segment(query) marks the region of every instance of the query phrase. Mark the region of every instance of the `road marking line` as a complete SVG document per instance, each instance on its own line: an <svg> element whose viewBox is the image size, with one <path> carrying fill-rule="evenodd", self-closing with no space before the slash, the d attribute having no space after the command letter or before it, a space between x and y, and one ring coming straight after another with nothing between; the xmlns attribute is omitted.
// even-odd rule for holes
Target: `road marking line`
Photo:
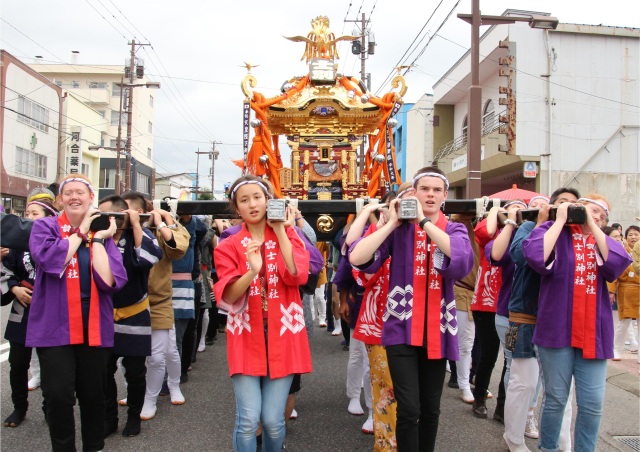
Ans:
<svg viewBox="0 0 640 452"><path fill-rule="evenodd" d="M10 343L9 342L5 342L5 343L0 344L0 350L4 350L9 348L10 347Z"/></svg>

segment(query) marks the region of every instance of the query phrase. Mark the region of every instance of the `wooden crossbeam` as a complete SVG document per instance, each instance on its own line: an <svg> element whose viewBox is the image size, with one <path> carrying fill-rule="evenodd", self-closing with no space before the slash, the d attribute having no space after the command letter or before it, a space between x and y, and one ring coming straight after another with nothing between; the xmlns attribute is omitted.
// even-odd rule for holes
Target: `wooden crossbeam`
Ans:
<svg viewBox="0 0 640 452"><path fill-rule="evenodd" d="M235 213L231 211L228 201L220 200L201 200L197 201L178 201L176 212L179 215L211 215L215 218L228 219L237 217ZM298 200L298 208L305 216L310 215L348 215L356 213L356 200L331 200L327 201L317 200ZM446 200L444 212L447 215L451 214L472 213L476 213L476 200L458 199L454 200ZM161 203L162 209L169 210L168 204L164 201ZM507 201L500 201L503 204Z"/></svg>
<svg viewBox="0 0 640 452"><path fill-rule="evenodd" d="M349 215L357 213L356 200L332 200L328 201L318 200L298 200L298 208L302 213L305 219L314 229L319 241L331 241L340 229L345 226ZM210 215L218 219L225 219L238 218L232 210L228 201L220 200L201 200L199 201L178 201L176 211L177 215ZM476 200L463 199L461 200L446 200L444 214L476 214ZM326 225L331 222L331 228L327 232L326 227L322 228L319 223ZM167 202L161 202L161 208L169 210ZM507 201L501 201L502 206ZM490 201L489 206L494 204ZM330 221L326 221L329 216Z"/></svg>

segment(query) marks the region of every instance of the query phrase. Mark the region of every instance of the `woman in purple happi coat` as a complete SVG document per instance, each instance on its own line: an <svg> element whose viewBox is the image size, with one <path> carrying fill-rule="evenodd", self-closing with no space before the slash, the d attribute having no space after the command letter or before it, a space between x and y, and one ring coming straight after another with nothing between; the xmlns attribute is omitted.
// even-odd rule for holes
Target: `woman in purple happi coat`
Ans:
<svg viewBox="0 0 640 452"><path fill-rule="evenodd" d="M545 223L533 231L528 239L523 242L523 251L528 263L541 277L537 323L533 338L541 368L545 392L545 398L541 417L539 447L543 450L558 450L558 439L572 378L574 376L578 409L574 439L575 450L595 451L602 411L606 378L607 360L613 357L613 320L606 282L615 280L630 263L631 259L620 243L605 235L600 228L609 214L609 204L605 198L594 194L578 200L578 204L586 208L586 225L566 224L568 207L576 204L564 203L558 208L556 221Z"/></svg>

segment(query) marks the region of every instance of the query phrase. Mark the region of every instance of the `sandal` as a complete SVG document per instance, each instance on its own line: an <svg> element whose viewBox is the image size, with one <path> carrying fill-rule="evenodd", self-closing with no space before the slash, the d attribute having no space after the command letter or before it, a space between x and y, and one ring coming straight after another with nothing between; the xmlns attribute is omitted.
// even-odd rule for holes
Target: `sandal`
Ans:
<svg viewBox="0 0 640 452"><path fill-rule="evenodd" d="M13 428L18 427L25 418L26 414L27 413L22 411L16 410L14 410L5 420L3 423L4 428L5 427L9 427Z"/></svg>

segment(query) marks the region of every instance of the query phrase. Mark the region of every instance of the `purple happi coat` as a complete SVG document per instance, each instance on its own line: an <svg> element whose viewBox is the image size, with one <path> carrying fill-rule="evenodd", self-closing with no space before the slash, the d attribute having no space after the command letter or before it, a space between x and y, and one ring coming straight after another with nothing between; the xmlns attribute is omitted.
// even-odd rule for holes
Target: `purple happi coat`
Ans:
<svg viewBox="0 0 640 452"><path fill-rule="evenodd" d="M375 273L390 255L392 257L391 262L387 303L383 319L382 346L405 344L410 345L415 342L412 337L412 318L414 288L415 230L418 226L411 223L403 223L390 234L376 251L372 261L364 266L356 268L367 273ZM449 221L444 230L450 237L452 258L448 257L438 250L433 251L436 263L435 268L442 277L441 298L433 300L429 299L428 303L438 303L440 307L440 356L428 356L429 360L445 358L458 361L459 356L454 288L455 281L464 277L470 272L473 266L473 253L465 225ZM352 250L361 239L350 246ZM431 337L433 333L427 332L427 336Z"/></svg>
<svg viewBox="0 0 640 452"><path fill-rule="evenodd" d="M62 240L57 217L47 217L34 222L30 240L31 256L36 265L37 277L35 281L33 295L30 310L26 341L27 347L42 347L70 345L70 322L67 295L67 279L65 275L65 260L69 247L68 240ZM113 287L107 285L95 270L91 273L99 292L101 347L113 347L114 339L114 320L112 294L120 290L127 283L127 276L122 261L122 256L112 239L107 239L104 244L115 283Z"/></svg>
<svg viewBox="0 0 640 452"><path fill-rule="evenodd" d="M552 348L570 347L572 338L572 321L575 261L571 230L567 227L564 227L556 243L554 250L545 264L543 255L544 235L554 222L547 222L533 230L529 238L523 241L523 253L530 267L541 275L541 282L536 326L533 341L536 345ZM605 263L596 247L596 257L598 266L596 295L597 299L595 332L596 336L596 359L613 359L613 326L612 309L606 281L614 281L631 264L631 258L622 245L610 237L605 237L609 248L608 258Z"/></svg>

